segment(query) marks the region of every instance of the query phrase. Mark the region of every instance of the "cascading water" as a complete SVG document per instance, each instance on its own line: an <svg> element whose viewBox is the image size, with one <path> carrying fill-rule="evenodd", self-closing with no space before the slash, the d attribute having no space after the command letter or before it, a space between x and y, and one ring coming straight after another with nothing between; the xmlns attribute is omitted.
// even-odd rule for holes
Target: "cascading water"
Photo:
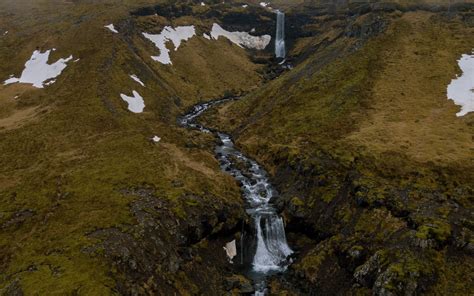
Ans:
<svg viewBox="0 0 474 296"><path fill-rule="evenodd" d="M251 263L251 274L255 284L255 295L266 295L266 277L274 273L284 271L291 262L287 259L293 252L287 244L283 220L269 201L278 193L269 182L267 172L255 161L247 157L235 148L232 140L230 136L221 132L214 132L220 140L220 144L216 147L215 151L222 170L231 174L241 185L244 197L248 204L247 212L254 221L255 231L256 250ZM207 133L212 133L213 131L196 123L195 119L208 109L214 106L228 101L233 99L222 99L213 102L198 104L187 114L181 118L180 123L189 128L194 128ZM242 253L244 248L240 248Z"/></svg>
<svg viewBox="0 0 474 296"><path fill-rule="evenodd" d="M277 17L276 35L275 40L275 56L278 58L284 59L286 56L285 34L285 14L278 10L276 11Z"/></svg>

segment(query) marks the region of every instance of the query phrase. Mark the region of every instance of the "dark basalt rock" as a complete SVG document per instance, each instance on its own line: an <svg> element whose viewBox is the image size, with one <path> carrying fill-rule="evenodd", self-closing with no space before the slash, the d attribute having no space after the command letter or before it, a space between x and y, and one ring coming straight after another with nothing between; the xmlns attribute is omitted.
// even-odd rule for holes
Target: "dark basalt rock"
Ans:
<svg viewBox="0 0 474 296"><path fill-rule="evenodd" d="M224 205L216 209L208 207L204 210L198 207L194 210L190 209L185 210L188 217L185 219L176 217L170 210L174 206L164 199L157 197L154 188L144 187L121 189L122 194L139 197L130 204L130 210L137 222L136 225L119 228L99 229L87 235L91 238L98 239L100 242L83 250L87 254L106 257L116 269L118 274L114 276L120 293L138 295L145 293L171 294L175 293L174 276L179 271L185 269L189 272L202 261L201 256L206 256L209 267L200 267L189 275L191 282L207 276L213 277L214 286L202 287L203 291L220 289L219 282L223 284L223 279L215 278L215 273L223 276L228 273L228 264L222 248L223 242L217 242L208 247L212 250L213 256L206 255L207 249L203 253L196 246L202 240L207 238L212 241L235 233L243 216L242 210L234 206L230 208ZM197 204L206 205L198 196L188 196L184 198L189 204L194 200Z"/></svg>

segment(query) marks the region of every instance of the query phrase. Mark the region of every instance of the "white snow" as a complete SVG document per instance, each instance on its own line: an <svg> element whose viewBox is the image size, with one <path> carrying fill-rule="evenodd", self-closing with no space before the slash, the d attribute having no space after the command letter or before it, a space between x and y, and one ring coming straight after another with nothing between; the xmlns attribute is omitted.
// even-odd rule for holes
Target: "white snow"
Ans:
<svg viewBox="0 0 474 296"><path fill-rule="evenodd" d="M114 24L110 24L103 27L107 28L114 33L120 33L115 29Z"/></svg>
<svg viewBox="0 0 474 296"><path fill-rule="evenodd" d="M203 37L206 39L211 40L211 38L208 34L204 33L203 32Z"/></svg>
<svg viewBox="0 0 474 296"><path fill-rule="evenodd" d="M139 93L134 90L133 93L133 97L128 96L123 94L120 95L122 99L128 103L128 108L131 112L136 113L142 113L145 106L143 98L141 97Z"/></svg>
<svg viewBox="0 0 474 296"><path fill-rule="evenodd" d="M241 6L244 8L247 8L248 6L249 5L245 4Z"/></svg>
<svg viewBox="0 0 474 296"><path fill-rule="evenodd" d="M201 6L205 6L207 5L203 2L201 2Z"/></svg>
<svg viewBox="0 0 474 296"><path fill-rule="evenodd" d="M7 35L9 31L5 31L3 34L3 36Z"/></svg>
<svg viewBox="0 0 474 296"><path fill-rule="evenodd" d="M461 111L456 114L458 117L463 116L470 112L474 112L474 50L471 55L467 54L463 54L461 58L458 61L459 66L464 74L452 80L447 89L447 93L448 99L453 100L455 104L461 106Z"/></svg>
<svg viewBox="0 0 474 296"><path fill-rule="evenodd" d="M150 139L155 143L157 143L161 141L161 138L155 135L153 138Z"/></svg>
<svg viewBox="0 0 474 296"><path fill-rule="evenodd" d="M259 6L266 7L271 3L265 2L260 2L259 4L261 5Z"/></svg>
<svg viewBox="0 0 474 296"><path fill-rule="evenodd" d="M144 87L145 87L145 84L134 74L129 76L131 77L131 78L138 83Z"/></svg>
<svg viewBox="0 0 474 296"><path fill-rule="evenodd" d="M226 252L228 258L230 263L233 263L233 259L237 254L236 245L236 241L234 240L228 243L223 247Z"/></svg>
<svg viewBox="0 0 474 296"><path fill-rule="evenodd" d="M230 32L225 30L218 24L214 23L212 29L211 34L212 38L217 40L221 36L225 37L240 47L253 48L253 49L262 50L270 43L271 39L270 35L257 36L253 36L246 32Z"/></svg>
<svg viewBox="0 0 474 296"><path fill-rule="evenodd" d="M72 62L76 63L81 60L80 59L80 58L76 59Z"/></svg>
<svg viewBox="0 0 474 296"><path fill-rule="evenodd" d="M167 41L172 41L175 47L174 50L176 51L180 46L182 41L186 41L195 35L195 26L182 26L174 28L166 26L160 34L153 34L143 33L144 37L148 39L154 43L156 47L160 50L160 56L152 56L152 59L159 62L163 64L172 64L171 59L169 54L169 50L166 46Z"/></svg>
<svg viewBox="0 0 474 296"><path fill-rule="evenodd" d="M61 74L61 72L67 67L66 63L73 59L72 55L67 58L62 58L52 64L48 64L48 60L51 50L48 50L42 54L39 50L35 50L32 55L30 59L25 63L25 67L19 79L12 76L4 82L5 85L15 83L26 83L33 84L34 87L41 88L45 85L49 85L55 82L57 80L50 80L57 77Z"/></svg>

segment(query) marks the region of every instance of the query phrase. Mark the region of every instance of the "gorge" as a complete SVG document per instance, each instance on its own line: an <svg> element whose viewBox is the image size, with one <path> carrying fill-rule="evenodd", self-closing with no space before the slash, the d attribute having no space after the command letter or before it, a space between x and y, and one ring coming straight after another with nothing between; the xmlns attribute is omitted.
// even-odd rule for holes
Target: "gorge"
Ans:
<svg viewBox="0 0 474 296"><path fill-rule="evenodd" d="M232 100L228 98L195 105L190 112L183 116L179 121L185 127L197 129L205 133L213 133L220 141L215 150L222 171L231 174L240 185L247 207L246 211L253 221L254 232L247 236L242 236L240 243L240 252L236 254L238 258L251 258L251 265L246 267L242 259L241 264L254 282L255 288L255 295L267 295L267 290L265 281L267 276L273 273L284 271L289 263L288 258L293 252L287 244L283 221L270 201L277 197L277 193L269 181L268 174L258 163L244 155L234 147L231 137L225 133L209 129L197 123L198 117L209 109ZM256 248L248 247L251 242L255 242Z"/></svg>
<svg viewBox="0 0 474 296"><path fill-rule="evenodd" d="M454 0L369 1L273 0L269 1L123 0L94 1L0 0L0 181L0 296L33 295L343 295L469 295L474 288L474 188L472 86L474 34L474 3Z"/></svg>

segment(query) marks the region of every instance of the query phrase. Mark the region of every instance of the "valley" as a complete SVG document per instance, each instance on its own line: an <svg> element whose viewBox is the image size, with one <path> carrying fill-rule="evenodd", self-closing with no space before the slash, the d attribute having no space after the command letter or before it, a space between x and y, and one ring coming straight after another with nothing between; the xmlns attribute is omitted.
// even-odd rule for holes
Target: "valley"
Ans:
<svg viewBox="0 0 474 296"><path fill-rule="evenodd" d="M469 99L470 66L465 63L474 55L474 3L470 1L249 1L59 0L21 1L0 1L0 263L0 295L469 295L474 288L474 247L473 208L474 186L474 114Z"/></svg>

